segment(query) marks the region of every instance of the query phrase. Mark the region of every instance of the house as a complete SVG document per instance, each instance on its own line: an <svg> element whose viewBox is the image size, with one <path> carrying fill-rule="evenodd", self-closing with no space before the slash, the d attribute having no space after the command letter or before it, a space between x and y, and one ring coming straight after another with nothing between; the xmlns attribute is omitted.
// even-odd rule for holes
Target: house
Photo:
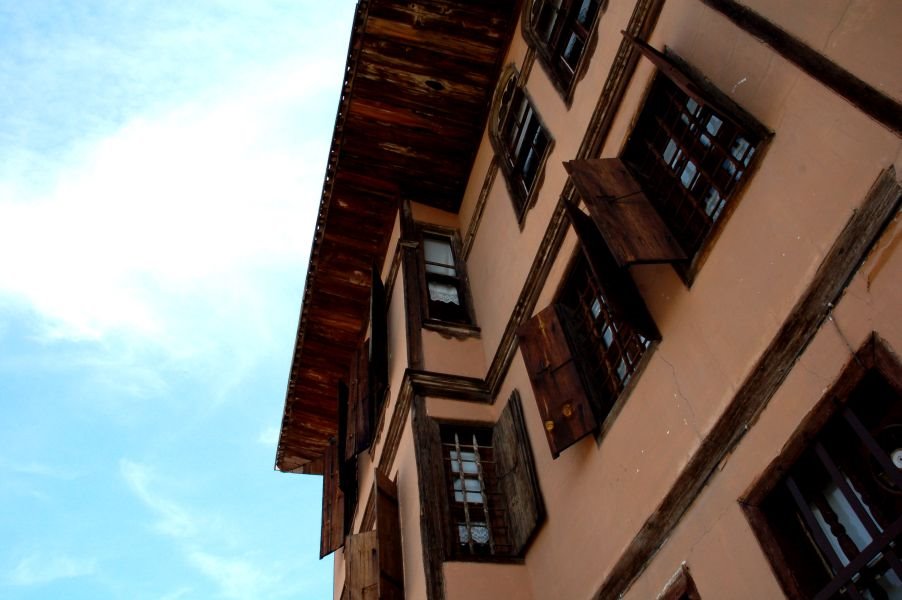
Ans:
<svg viewBox="0 0 902 600"><path fill-rule="evenodd" d="M323 475L321 555L334 555L335 598L494 599L902 598L902 251L899 213L902 135L901 4L896 0L628 0L496 0L359 0L308 273L276 460L279 471Z"/></svg>

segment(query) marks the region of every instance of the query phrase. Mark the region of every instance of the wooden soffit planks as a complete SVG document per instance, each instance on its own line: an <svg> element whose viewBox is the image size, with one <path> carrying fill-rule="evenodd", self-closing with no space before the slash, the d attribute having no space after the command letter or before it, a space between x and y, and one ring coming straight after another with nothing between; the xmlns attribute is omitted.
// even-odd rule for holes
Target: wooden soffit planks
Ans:
<svg viewBox="0 0 902 600"><path fill-rule="evenodd" d="M329 439L337 430L336 385L347 373L353 351L362 340L367 327L372 265L382 263L400 197L457 213L487 117L491 98L521 5L521 0L475 3L462 0L424 0L413 3L394 0L361 0L358 4L351 37L345 77L325 179L289 381L276 462L278 470L321 473L321 457Z"/></svg>

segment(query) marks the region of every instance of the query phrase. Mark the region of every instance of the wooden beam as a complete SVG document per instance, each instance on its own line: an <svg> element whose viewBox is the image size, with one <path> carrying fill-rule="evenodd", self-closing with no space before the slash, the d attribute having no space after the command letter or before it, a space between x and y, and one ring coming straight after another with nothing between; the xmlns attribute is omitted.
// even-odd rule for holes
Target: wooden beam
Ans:
<svg viewBox="0 0 902 600"><path fill-rule="evenodd" d="M796 65L807 74L847 100L854 106L890 130L898 136L902 136L902 104L881 92L754 11L734 0L701 0L704 4L720 13L740 28L768 45L788 61Z"/></svg>

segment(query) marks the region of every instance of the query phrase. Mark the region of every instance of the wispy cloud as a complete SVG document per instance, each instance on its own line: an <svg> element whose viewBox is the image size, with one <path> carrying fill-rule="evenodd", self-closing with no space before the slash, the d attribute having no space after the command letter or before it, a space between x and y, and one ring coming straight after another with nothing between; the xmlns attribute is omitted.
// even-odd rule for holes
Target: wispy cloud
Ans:
<svg viewBox="0 0 902 600"><path fill-rule="evenodd" d="M229 558L200 551L193 551L188 554L189 561L208 577L216 583L224 597L237 600L249 600L257 598L271 597L271 592L277 587L278 579L250 561L242 558Z"/></svg>
<svg viewBox="0 0 902 600"><path fill-rule="evenodd" d="M6 470L16 474L68 481L73 480L79 477L79 473L71 470L42 463L32 462L16 462L0 457L0 469Z"/></svg>
<svg viewBox="0 0 902 600"><path fill-rule="evenodd" d="M260 431L257 439L258 443L268 447L274 447L278 441L280 430L278 426L271 426Z"/></svg>
<svg viewBox="0 0 902 600"><path fill-rule="evenodd" d="M155 514L157 519L154 525L155 530L168 536L180 539L194 538L198 531L197 518L181 505L164 497L151 488L153 474L151 469L145 465L128 460L122 459L120 463L120 472L131 490L141 502Z"/></svg>
<svg viewBox="0 0 902 600"><path fill-rule="evenodd" d="M148 465L123 459L119 462L121 475L134 495L153 513L155 520L152 526L157 533L173 540L176 549L184 558L185 562L209 580L219 591L222 597L239 600L289 597L297 591L298 585L286 585L281 574L274 572L271 565L262 565L254 557L237 550L230 553L227 549L237 545L221 542L227 534L223 531L222 521L216 517L215 510L207 506L202 513L172 499L159 491L161 480ZM175 590L172 597L177 598L189 590Z"/></svg>
<svg viewBox="0 0 902 600"><path fill-rule="evenodd" d="M75 558L64 555L49 556L41 554L31 554L21 559L7 574L6 579L9 584L21 586L29 586L48 583L57 580L86 576L94 574L96 570L96 560L89 558Z"/></svg>

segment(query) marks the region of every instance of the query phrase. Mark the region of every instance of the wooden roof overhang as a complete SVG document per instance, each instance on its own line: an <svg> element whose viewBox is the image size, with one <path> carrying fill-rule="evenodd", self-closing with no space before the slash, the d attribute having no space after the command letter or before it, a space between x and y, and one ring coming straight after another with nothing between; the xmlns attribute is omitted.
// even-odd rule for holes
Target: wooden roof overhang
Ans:
<svg viewBox="0 0 902 600"><path fill-rule="evenodd" d="M368 320L371 266L384 260L400 197L457 213L486 121L493 92L519 11L520 0L469 1L465 0L360 0L356 9L342 91L316 225L276 457L277 470L321 474L321 457L329 438L337 433L337 384L346 377L353 350L361 343Z"/></svg>

